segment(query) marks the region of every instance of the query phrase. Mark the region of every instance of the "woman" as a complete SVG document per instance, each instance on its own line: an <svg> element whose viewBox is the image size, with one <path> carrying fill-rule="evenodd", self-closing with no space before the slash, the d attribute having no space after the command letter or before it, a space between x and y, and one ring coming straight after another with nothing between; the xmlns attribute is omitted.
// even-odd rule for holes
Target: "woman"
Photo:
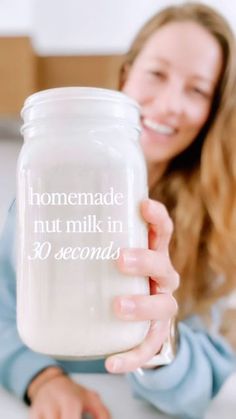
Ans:
<svg viewBox="0 0 236 419"><path fill-rule="evenodd" d="M187 4L179 6L167 8L152 18L139 33L128 54L121 73L121 89L140 103L142 128L141 143L147 162L151 200L142 203L141 210L145 221L149 223L149 249L124 249L118 262L118 268L127 274L133 273L150 276L151 295L114 300L114 309L117 316L129 320L153 320L148 336L140 346L126 353L112 356L105 361L105 368L112 373L128 373L129 381L136 395L148 401L162 411L181 418L201 418L209 403L236 365L236 356L230 341L219 335L221 324L216 323L211 309L213 302L217 314L221 313L218 307L235 288L234 275L235 264L233 254L236 239L235 212L235 154L234 135L236 131L234 121L236 84L235 39L225 20L212 9L199 4ZM73 382L65 373L71 371L102 370L101 364L56 361L32 352L22 344L15 330L14 305L14 270L9 254L14 226L10 220L15 214L12 206L2 242L1 255L1 308L0 317L1 335L4 343L0 350L1 381L8 389L31 401L31 418L36 419L79 418L82 411L89 411L100 419L110 418L110 414L97 394ZM177 309L176 299L179 307L176 338L177 345L175 357L167 359L171 319L175 316ZM181 282L174 299L173 294L179 284L179 277L176 272L180 273ZM174 232L171 240L172 226L171 218L174 224Z"/></svg>

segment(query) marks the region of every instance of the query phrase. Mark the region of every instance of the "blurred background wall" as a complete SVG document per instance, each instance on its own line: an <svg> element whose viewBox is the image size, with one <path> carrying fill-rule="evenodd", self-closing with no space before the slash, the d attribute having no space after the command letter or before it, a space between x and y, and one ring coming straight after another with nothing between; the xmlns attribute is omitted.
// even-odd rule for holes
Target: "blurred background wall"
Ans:
<svg viewBox="0 0 236 419"><path fill-rule="evenodd" d="M119 69L122 59L137 31L152 14L163 7L173 4L185 2L174 0L85 0L30 0L0 0L0 7L0 231L4 222L8 206L15 194L15 169L17 157L23 141L19 133L20 121L19 113L25 98L30 94L38 90L57 86L76 85L88 85L112 88L116 88ZM236 4L234 0L207 0L202 3L209 4L220 10L229 21L234 29L236 28Z"/></svg>

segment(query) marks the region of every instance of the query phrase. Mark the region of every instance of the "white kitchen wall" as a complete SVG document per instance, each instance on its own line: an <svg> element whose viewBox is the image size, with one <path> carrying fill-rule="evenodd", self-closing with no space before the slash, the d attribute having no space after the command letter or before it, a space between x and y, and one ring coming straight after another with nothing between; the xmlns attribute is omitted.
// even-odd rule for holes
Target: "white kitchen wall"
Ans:
<svg viewBox="0 0 236 419"><path fill-rule="evenodd" d="M42 55L85 53L122 53L126 51L137 30L154 12L167 5L186 2L181 0L68 0L0 0L0 35L12 35L31 34L37 52ZM206 0L202 2L208 4L220 10L230 22L232 27L236 29L236 5L235 0Z"/></svg>
<svg viewBox="0 0 236 419"><path fill-rule="evenodd" d="M122 53L126 51L132 39L139 28L152 14L161 8L171 4L185 2L178 0L87 0L49 0L34 0L33 19L33 34L34 44L39 54L44 55L82 53L80 54ZM219 9L229 20L234 28L236 25L236 5L235 0L206 0L204 3L211 5Z"/></svg>
<svg viewBox="0 0 236 419"><path fill-rule="evenodd" d="M13 35L21 35L30 34L32 27L32 22L33 0L0 0L0 36Z"/></svg>

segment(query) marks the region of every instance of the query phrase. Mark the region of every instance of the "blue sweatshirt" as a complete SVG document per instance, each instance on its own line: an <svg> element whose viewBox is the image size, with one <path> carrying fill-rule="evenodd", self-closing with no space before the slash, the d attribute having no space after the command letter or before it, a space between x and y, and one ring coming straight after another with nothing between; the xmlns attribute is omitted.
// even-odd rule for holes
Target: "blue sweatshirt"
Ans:
<svg viewBox="0 0 236 419"><path fill-rule="evenodd" d="M198 316L193 316L178 324L180 339L176 358L170 365L151 370L140 369L126 375L134 396L149 402L158 409L170 415L184 419L199 419L203 417L211 399L216 395L224 382L231 373L235 371L236 363L236 355L229 343L216 332L209 332L205 327ZM16 326L16 285L15 262L15 202L9 210L6 224L2 234L0 245L0 383L11 392L23 399L28 385L34 376L47 366L59 365L67 372L100 372L105 373L104 360L90 361L62 361L37 353L26 347L19 337Z"/></svg>

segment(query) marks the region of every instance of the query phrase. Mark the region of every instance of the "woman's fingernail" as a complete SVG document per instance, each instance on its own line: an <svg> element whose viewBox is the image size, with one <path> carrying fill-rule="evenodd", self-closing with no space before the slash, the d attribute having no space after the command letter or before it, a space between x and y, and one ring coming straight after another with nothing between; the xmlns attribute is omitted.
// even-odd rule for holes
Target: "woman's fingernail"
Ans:
<svg viewBox="0 0 236 419"><path fill-rule="evenodd" d="M135 267L135 266L137 262L137 257L131 252L127 252L127 251L122 254L124 263L127 268L131 268Z"/></svg>
<svg viewBox="0 0 236 419"><path fill-rule="evenodd" d="M152 201L154 200L149 199L149 208L151 211L152 212L156 212L157 210L157 206L156 202Z"/></svg>
<svg viewBox="0 0 236 419"><path fill-rule="evenodd" d="M156 291L157 289L157 293L165 294L169 294L170 292L170 290L166 288L158 286L157 285Z"/></svg>
<svg viewBox="0 0 236 419"><path fill-rule="evenodd" d="M134 312L136 305L134 301L130 299L121 299L120 302L120 307L121 313L127 314L132 313Z"/></svg>
<svg viewBox="0 0 236 419"><path fill-rule="evenodd" d="M116 357L113 361L112 359L111 366L111 370L114 372L116 372L122 368L123 364L123 359L120 357Z"/></svg>

